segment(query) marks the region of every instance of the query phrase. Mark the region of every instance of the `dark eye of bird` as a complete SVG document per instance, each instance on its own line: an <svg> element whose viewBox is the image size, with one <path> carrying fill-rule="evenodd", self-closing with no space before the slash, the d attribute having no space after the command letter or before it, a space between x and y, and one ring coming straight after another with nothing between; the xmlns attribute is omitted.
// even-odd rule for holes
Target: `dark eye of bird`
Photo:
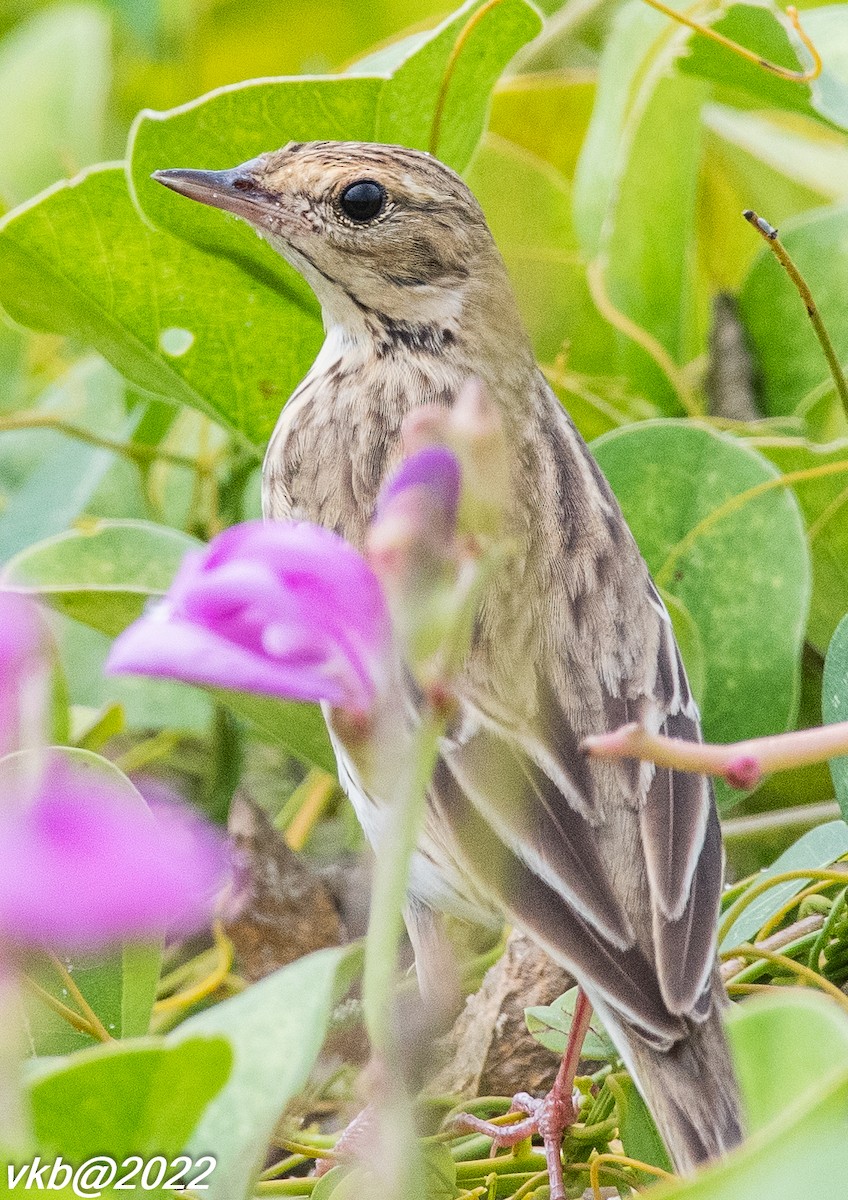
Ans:
<svg viewBox="0 0 848 1200"><path fill-rule="evenodd" d="M361 180L348 185L341 194L340 201L341 210L352 220L361 223L367 222L375 218L383 209L386 198L386 189L380 184L371 180Z"/></svg>

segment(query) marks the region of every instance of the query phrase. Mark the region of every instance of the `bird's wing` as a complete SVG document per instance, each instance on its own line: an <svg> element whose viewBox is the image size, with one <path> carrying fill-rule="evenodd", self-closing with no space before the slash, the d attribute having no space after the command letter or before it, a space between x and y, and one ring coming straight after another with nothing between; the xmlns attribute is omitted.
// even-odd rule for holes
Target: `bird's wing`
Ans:
<svg viewBox="0 0 848 1200"><path fill-rule="evenodd" d="M669 1037L680 1016L699 1017L709 1012L709 988L715 953L715 921L722 875L720 834L709 782L698 775L637 763L589 764L555 690L539 679L539 712L534 728L510 729L478 712L465 722L465 731L447 747L434 784L435 797L468 863L482 863L503 904L581 978L597 987L619 1011L657 1040ZM603 691L607 730L637 718L671 736L700 740L698 717L665 607L651 584L651 601L661 625L655 667L641 694L628 699ZM651 910L652 944L634 934L635 913L628 914L614 879L623 854L642 858L634 874L642 885L629 889ZM617 813L603 790L613 777L622 798ZM487 868L497 860L499 871Z"/></svg>

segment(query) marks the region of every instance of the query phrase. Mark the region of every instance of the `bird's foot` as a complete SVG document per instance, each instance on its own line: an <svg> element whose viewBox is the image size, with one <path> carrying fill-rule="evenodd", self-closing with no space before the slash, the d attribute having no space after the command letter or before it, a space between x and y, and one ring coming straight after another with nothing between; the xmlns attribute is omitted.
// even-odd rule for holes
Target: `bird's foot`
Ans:
<svg viewBox="0 0 848 1200"><path fill-rule="evenodd" d="M373 1105L367 1104L351 1121L343 1131L333 1146L333 1158L321 1158L316 1161L314 1176L319 1177L325 1174L341 1160L347 1160L363 1156L364 1152L373 1145L376 1134L376 1111Z"/></svg>
<svg viewBox="0 0 848 1200"><path fill-rule="evenodd" d="M576 1120L576 1106L572 1095L555 1084L547 1096L539 1099L522 1092L513 1097L510 1113L525 1113L525 1118L509 1125L501 1125L478 1118L470 1114L461 1114L452 1120L451 1127L459 1132L474 1132L492 1138L492 1157L501 1149L510 1148L535 1135L542 1139L550 1182L550 1200L565 1200L561 1146L564 1131Z"/></svg>

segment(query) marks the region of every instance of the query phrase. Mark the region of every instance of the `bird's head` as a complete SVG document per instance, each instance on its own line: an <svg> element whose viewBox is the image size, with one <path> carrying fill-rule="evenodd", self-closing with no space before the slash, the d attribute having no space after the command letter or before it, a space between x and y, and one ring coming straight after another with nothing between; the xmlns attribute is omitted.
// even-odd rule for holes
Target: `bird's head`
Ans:
<svg viewBox="0 0 848 1200"><path fill-rule="evenodd" d="M502 264L478 202L457 174L428 154L399 147L362 143L315 142L293 143L224 171L176 169L157 171L153 178L183 195L242 217L305 277L317 295L328 323L349 325L370 313L419 326L460 313L467 293L489 286L508 290Z"/></svg>

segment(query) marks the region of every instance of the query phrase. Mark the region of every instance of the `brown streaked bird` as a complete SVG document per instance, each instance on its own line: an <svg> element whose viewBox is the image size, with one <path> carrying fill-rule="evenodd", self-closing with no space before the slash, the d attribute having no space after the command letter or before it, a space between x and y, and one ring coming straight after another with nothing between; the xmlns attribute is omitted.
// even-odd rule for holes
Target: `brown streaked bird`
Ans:
<svg viewBox="0 0 848 1200"><path fill-rule="evenodd" d="M323 142L292 144L226 171L166 170L153 176L176 192L243 217L305 277L321 303L327 340L281 415L264 463L265 516L318 521L362 547L380 484L399 458L401 423L411 408L430 403L450 406L468 377L480 378L498 407L510 451L509 531L519 551L488 586L460 686L461 720L442 748L411 878L409 921L423 992L435 991L439 911L484 921L499 909L574 975L600 1014L657 1121L678 1170L685 1171L734 1147L741 1138L738 1092L720 1019L724 996L716 971L716 920L723 868L719 826L710 784L702 777L645 764L587 760L579 749L581 738L637 720L673 736L699 740L699 719L666 610L606 480L535 362L503 264L479 205L462 179L428 154L394 146ZM544 1105L523 1102L554 1152L552 1196L563 1196L558 1144L571 1107L562 1093ZM379 798L369 797L339 747L339 770L366 831L379 845Z"/></svg>

